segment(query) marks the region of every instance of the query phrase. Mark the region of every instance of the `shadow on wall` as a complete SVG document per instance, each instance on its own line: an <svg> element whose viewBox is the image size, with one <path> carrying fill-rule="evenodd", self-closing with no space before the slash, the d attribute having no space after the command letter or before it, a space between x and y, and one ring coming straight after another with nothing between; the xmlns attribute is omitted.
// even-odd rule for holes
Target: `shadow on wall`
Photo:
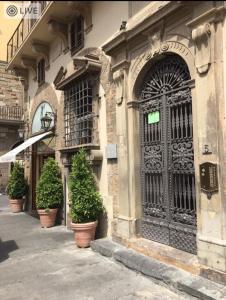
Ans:
<svg viewBox="0 0 226 300"><path fill-rule="evenodd" d="M18 249L19 249L19 248L15 241L13 240L6 241L2 241L0 237L0 263L9 258L9 253Z"/></svg>
<svg viewBox="0 0 226 300"><path fill-rule="evenodd" d="M107 237L108 227L108 217L106 212L102 215L101 216L98 221L98 225L97 227L96 234L95 238L98 239L102 238Z"/></svg>

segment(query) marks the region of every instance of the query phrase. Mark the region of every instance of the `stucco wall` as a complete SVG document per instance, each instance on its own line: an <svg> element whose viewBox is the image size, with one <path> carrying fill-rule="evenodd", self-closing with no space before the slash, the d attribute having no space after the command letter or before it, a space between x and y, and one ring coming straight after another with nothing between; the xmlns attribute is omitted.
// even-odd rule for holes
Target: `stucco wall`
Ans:
<svg viewBox="0 0 226 300"><path fill-rule="evenodd" d="M72 58L70 51L63 53L64 47L61 39L57 38L50 44L49 58L50 66L47 70L46 68L45 79L46 84L38 88L38 82L34 80L35 75L31 70L29 73L28 108L30 123L37 107L42 101L50 102L54 111L57 111L57 149L63 147L64 124L63 107L63 92L55 90L53 82L59 70L62 66L67 70L67 74L74 72L74 67ZM98 185L107 213L107 234L111 234L111 223L113 219L113 208L112 201L116 201L115 196L116 184L111 184L117 179L115 178L117 166L114 164L109 176L108 162L106 156L106 146L108 142L114 142L113 139L108 140L107 136L109 129L107 123L112 127L113 120L109 114L108 104L110 95L108 89L109 73L108 60L106 56L100 79L101 83L99 87L99 110L98 125L100 149L103 155L103 159L98 172ZM113 34L118 31L122 22L128 19L128 1L122 1L110 2L104 1L96 1L92 3L92 20L93 24L92 28L85 36L84 49L90 48L98 48ZM56 157L61 165L60 154L57 150ZM110 105L110 110L115 111L114 101ZM108 176L114 180L110 182L111 187L109 191ZM50 91L51 88L55 93L48 94L45 90ZM65 174L63 166L61 164L62 174ZM78 52L75 56L80 55Z"/></svg>
<svg viewBox="0 0 226 300"><path fill-rule="evenodd" d="M13 19L5 16L4 8L5 10L6 1L0 1L0 37L1 41L0 54L0 60L6 61L7 57L7 44L10 38L14 32L20 21L20 19L16 18Z"/></svg>

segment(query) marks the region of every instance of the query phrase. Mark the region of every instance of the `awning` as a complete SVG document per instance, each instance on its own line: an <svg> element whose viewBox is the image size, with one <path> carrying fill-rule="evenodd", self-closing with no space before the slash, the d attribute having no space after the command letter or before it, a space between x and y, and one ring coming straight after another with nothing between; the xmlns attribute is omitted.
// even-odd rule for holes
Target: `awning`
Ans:
<svg viewBox="0 0 226 300"><path fill-rule="evenodd" d="M24 150L33 144L40 140L44 137L52 133L53 132L49 131L36 136L30 138L21 144L17 147L5 154L1 156L0 157L0 163L4 163L17 161L16 160L16 155Z"/></svg>

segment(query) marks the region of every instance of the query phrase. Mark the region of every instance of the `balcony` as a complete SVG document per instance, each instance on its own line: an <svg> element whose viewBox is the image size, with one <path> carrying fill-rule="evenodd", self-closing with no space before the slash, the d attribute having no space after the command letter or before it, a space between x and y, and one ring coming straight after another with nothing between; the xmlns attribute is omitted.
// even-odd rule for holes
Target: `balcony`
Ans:
<svg viewBox="0 0 226 300"><path fill-rule="evenodd" d="M0 106L0 123L13 124L17 125L18 124L22 123L23 111L22 107L18 106Z"/></svg>
<svg viewBox="0 0 226 300"><path fill-rule="evenodd" d="M17 51L23 43L26 38L36 23L38 19L27 19L24 17L19 24L8 43L7 44L7 62L9 62L13 57L16 53ZM38 1L41 5L41 12L42 14L46 7L50 2L51 1L49 1Z"/></svg>
<svg viewBox="0 0 226 300"><path fill-rule="evenodd" d="M33 72L35 78L36 72L37 60L41 57L45 58L47 66L49 65L49 52L51 43L57 38L62 40L65 54L69 50L68 39L68 24L77 13L81 14L85 20L85 31L88 31L92 26L91 5L92 5L90 1L40 1L42 13L39 19L27 19L24 17L19 24L7 45L7 61L8 63L7 70L14 69L18 71L18 75L26 69Z"/></svg>

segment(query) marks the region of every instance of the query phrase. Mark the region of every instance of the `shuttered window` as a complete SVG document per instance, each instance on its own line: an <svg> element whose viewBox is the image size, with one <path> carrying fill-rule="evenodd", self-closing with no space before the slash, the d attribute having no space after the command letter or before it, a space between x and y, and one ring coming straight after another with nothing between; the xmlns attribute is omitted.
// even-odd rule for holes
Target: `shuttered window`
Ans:
<svg viewBox="0 0 226 300"><path fill-rule="evenodd" d="M43 83L44 81L45 83L45 59L41 59L38 64L37 69L37 75L38 83L39 85Z"/></svg>
<svg viewBox="0 0 226 300"><path fill-rule="evenodd" d="M71 50L72 54L81 49L84 45L84 20L82 16L78 16L78 18L77 16L72 24L71 23L70 30L70 38Z"/></svg>

